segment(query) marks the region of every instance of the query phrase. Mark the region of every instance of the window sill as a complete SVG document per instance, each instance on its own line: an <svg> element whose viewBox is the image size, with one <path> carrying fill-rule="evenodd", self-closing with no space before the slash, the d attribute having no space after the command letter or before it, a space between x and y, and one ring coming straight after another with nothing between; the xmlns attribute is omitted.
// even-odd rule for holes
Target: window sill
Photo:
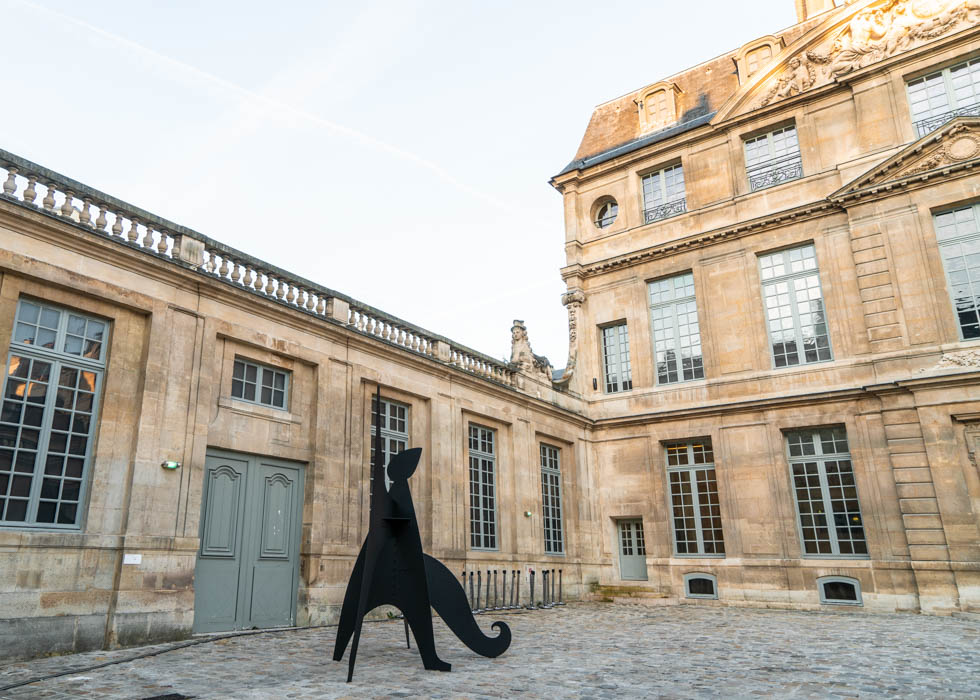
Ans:
<svg viewBox="0 0 980 700"><path fill-rule="evenodd" d="M725 559L727 554L684 554L674 553L674 558L687 560L706 559Z"/></svg>
<svg viewBox="0 0 980 700"><path fill-rule="evenodd" d="M254 418L261 418L285 424L300 424L301 420L286 410L266 406L228 397L219 397L218 406L238 414Z"/></svg>
<svg viewBox="0 0 980 700"><path fill-rule="evenodd" d="M871 559L871 555L855 555L833 554L801 554L799 558L806 560L820 560L863 561L867 561Z"/></svg>

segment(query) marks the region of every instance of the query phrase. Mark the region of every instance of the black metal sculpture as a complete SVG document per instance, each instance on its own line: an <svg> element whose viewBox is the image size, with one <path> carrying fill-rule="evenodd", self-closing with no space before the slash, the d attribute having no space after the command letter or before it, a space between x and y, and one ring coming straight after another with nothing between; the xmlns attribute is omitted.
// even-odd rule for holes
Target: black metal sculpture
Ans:
<svg viewBox="0 0 980 700"><path fill-rule="evenodd" d="M499 621L491 625L499 633L495 638L484 635L476 623L464 590L449 569L436 559L423 553L418 524L407 479L415 472L422 452L421 447L405 450L391 457L386 470L391 485L386 489L381 432L378 428L375 438L375 454L372 466L373 486L371 495L369 532L356 561L347 587L338 627L333 659L340 662L353 635L347 681L351 682L364 615L378 606L388 604L400 609L413 633L425 668L429 670L451 671L451 665L438 658L434 643L431 608L435 609L446 624L468 648L486 657L496 657L505 652L510 645L511 633L506 623ZM380 389L375 398L375 422L380 428Z"/></svg>

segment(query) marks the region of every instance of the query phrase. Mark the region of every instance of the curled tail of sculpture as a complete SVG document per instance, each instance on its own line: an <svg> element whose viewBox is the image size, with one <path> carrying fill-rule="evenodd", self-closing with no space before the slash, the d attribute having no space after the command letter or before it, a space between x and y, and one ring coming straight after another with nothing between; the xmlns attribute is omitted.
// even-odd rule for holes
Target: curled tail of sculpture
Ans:
<svg viewBox="0 0 980 700"><path fill-rule="evenodd" d="M460 640L474 652L487 657L497 657L507 650L511 642L511 633L508 625L500 620L490 625L499 632L496 637L490 637L484 634L476 623L464 590L452 572L439 561L428 555L423 554L430 603L442 619Z"/></svg>

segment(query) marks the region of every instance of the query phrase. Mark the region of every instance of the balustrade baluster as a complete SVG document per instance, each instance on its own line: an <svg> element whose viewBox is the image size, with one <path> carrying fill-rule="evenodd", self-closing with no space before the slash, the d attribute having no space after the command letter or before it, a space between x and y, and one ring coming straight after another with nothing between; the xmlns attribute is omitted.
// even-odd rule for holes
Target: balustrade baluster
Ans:
<svg viewBox="0 0 980 700"><path fill-rule="evenodd" d="M96 230L104 233L106 228L107 223L106 216L106 209L104 205L100 204L98 206L99 210L99 214L95 221L95 226Z"/></svg>
<svg viewBox="0 0 980 700"><path fill-rule="evenodd" d="M245 265L245 271L244 284L247 288L255 290L255 287L254 287L257 276L255 269L249 265Z"/></svg>
<svg viewBox="0 0 980 700"><path fill-rule="evenodd" d="M263 271L262 273L264 276L264 283L262 287L262 292L267 296L272 296L274 289L273 281L270 273Z"/></svg>
<svg viewBox="0 0 980 700"><path fill-rule="evenodd" d="M35 185L37 181L35 176L29 176L27 186L24 191L23 196L23 201L27 204L36 206L36 200L37 194Z"/></svg>
<svg viewBox="0 0 980 700"><path fill-rule="evenodd" d="M316 310L317 314L322 316L326 316L326 310L327 300L325 296L318 296L318 300Z"/></svg>
<svg viewBox="0 0 980 700"><path fill-rule="evenodd" d="M158 243L156 247L157 253L162 256L166 255L168 247L168 234L166 230L162 229L159 232L159 239Z"/></svg>
<svg viewBox="0 0 980 700"><path fill-rule="evenodd" d="M72 203L74 196L72 191L68 190L65 194L65 198L60 210L60 214L65 217L71 217L74 211Z"/></svg>
<svg viewBox="0 0 980 700"><path fill-rule="evenodd" d="M113 213L114 221L111 230L113 235L118 237L122 237L123 226L122 225L122 219L121 215L117 213Z"/></svg>
<svg viewBox="0 0 980 700"><path fill-rule="evenodd" d="M224 279L227 277L229 270L229 260L226 255L222 255L221 264L217 274L220 278Z"/></svg>
<svg viewBox="0 0 980 700"><path fill-rule="evenodd" d="M3 185L3 191L6 196L11 197L13 196L16 189L16 174L18 173L18 169L14 167L8 167L8 175Z"/></svg>
<svg viewBox="0 0 980 700"><path fill-rule="evenodd" d="M83 197L81 211L79 219L80 223L87 225L91 225L91 208L92 206L91 199L87 197Z"/></svg>
<svg viewBox="0 0 980 700"><path fill-rule="evenodd" d="M49 183L45 183L46 193L42 201L42 206L44 210L49 211L53 209L55 202L54 195L54 185Z"/></svg>

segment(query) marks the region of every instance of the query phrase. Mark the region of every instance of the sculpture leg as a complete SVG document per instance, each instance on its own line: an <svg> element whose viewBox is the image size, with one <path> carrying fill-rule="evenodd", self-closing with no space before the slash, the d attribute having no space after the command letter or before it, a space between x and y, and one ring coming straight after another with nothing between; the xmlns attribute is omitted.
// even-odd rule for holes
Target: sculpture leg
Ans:
<svg viewBox="0 0 980 700"><path fill-rule="evenodd" d="M362 585L365 554L365 549L362 547L354 566L347 588L338 625L333 660L340 661L353 634L358 605L358 599Z"/></svg>
<svg viewBox="0 0 980 700"><path fill-rule="evenodd" d="M409 608L403 611L407 623L412 629L424 666L427 670L451 671L451 665L438 658L435 648L431 612L426 604L424 611L420 606L405 606Z"/></svg>

